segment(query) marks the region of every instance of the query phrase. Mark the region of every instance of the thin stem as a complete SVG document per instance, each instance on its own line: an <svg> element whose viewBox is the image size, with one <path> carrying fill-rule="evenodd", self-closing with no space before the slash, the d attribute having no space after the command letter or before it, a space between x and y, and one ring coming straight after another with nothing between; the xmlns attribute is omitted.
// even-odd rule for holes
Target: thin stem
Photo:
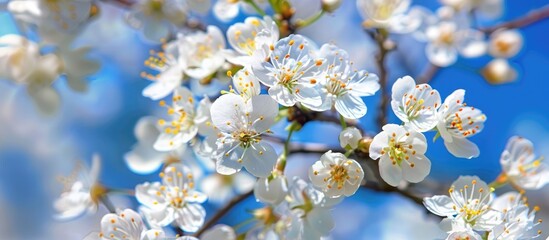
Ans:
<svg viewBox="0 0 549 240"><path fill-rule="evenodd" d="M220 209L196 232L193 236L198 237L200 237L204 232L215 224L225 215L235 206L246 199L253 194L253 190L251 190L247 192L234 198L222 208Z"/></svg>
<svg viewBox="0 0 549 240"><path fill-rule="evenodd" d="M284 171L286 164L287 158L290 152L290 147L291 137L294 131L297 128L298 124L297 122L293 122L289 125L288 129L288 135L284 143L284 150L282 154L279 158L278 162L276 166L277 170L281 171L279 172L284 172Z"/></svg>
<svg viewBox="0 0 549 240"><path fill-rule="evenodd" d="M343 129L347 128L347 124L344 117L340 114L339 116L341 127L342 125L342 129Z"/></svg>
<svg viewBox="0 0 549 240"><path fill-rule="evenodd" d="M322 10L307 18L308 19L298 21L296 25L296 29L298 29L303 28L312 24L320 19L325 13L325 12L326 11Z"/></svg>
<svg viewBox="0 0 549 240"><path fill-rule="evenodd" d="M360 186L363 188L371 190L378 192L394 193L398 193L400 195L413 201L418 204L422 205L423 203L423 198L415 195L407 191L404 191L397 188L392 187L390 188L383 188L376 184L367 184Z"/></svg>
<svg viewBox="0 0 549 240"><path fill-rule="evenodd" d="M262 16L263 16L267 15L264 10L260 8L254 0L247 0L243 1L245 2L252 6L253 9L254 7L254 10Z"/></svg>
<svg viewBox="0 0 549 240"><path fill-rule="evenodd" d="M531 11L531 12L519 18L509 21L490 27L486 28L481 28L480 30L488 34L489 34L499 29L504 28L519 28L524 27L545 19L549 17L549 5L546 5L546 6L538 10Z"/></svg>
<svg viewBox="0 0 549 240"><path fill-rule="evenodd" d="M107 208L110 213L116 213L116 209L115 207L108 197L109 196L103 195L100 199L100 200L105 207Z"/></svg>

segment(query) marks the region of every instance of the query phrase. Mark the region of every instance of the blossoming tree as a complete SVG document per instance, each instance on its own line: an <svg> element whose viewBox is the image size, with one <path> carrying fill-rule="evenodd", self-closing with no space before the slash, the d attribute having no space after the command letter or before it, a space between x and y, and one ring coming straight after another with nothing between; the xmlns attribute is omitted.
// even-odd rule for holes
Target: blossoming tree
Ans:
<svg viewBox="0 0 549 240"><path fill-rule="evenodd" d="M160 44L159 48L151 51L141 76L151 83L142 90L142 96L157 102L165 114L161 116L144 116L135 126L135 135L138 141L124 156L125 164L136 174L160 173L156 182L144 182L125 192L135 198L140 205L134 209L119 209L108 198L116 190L99 182L100 157L95 155L89 171L83 167L74 176L65 179L69 186L54 203L57 218L70 219L86 214L94 214L102 204L112 213L104 215L96 232L87 235L86 239L298 239L325 239L338 224L332 218L332 209L345 198L351 198L361 188L382 192L395 192L418 203L432 214L440 217L444 239L531 239L541 236L540 220L535 217L538 207L529 205L524 192L538 190L549 182L549 167L538 157L531 141L518 136L511 137L500 159L503 171L493 182L464 174L447 187L447 195L423 185L421 191L415 190L431 173L430 142L424 134L431 131L435 136L432 141L442 141L448 152L458 158L478 158L481 151L471 137L481 134L485 124L491 124L483 111L465 102L466 89L458 89L445 96L429 84L439 69L455 64L459 57L471 58L487 55L493 57L480 72L487 82L496 85L515 81L518 72L508 63L523 47L523 37L518 29L549 17L548 7L517 19L490 27L478 27L476 16L496 18L501 14L502 0L443 0L435 12L413 4L408 0L356 0L356 8L362 17L364 34L370 36L377 47L375 61L377 69L364 69L350 60L359 53L347 51L336 43L315 42L301 31L327 14L336 14L342 0L318 0L322 8L306 18L296 17L302 9L298 0L109 0L100 1L84 0L10 0L1 6L17 20L22 33L0 36L0 77L26 88L37 109L45 114L55 114L62 99L52 83L64 80L73 91L87 91L87 77L100 69L99 64L87 56L94 48L74 47L75 37L99 15L101 4L113 4L127 11L125 21L147 39ZM414 77L405 74L397 79L389 79L386 56L398 47L395 38L406 35L425 44L425 54L429 62L424 74ZM340 136L325 136L339 139L340 147L297 141L291 137L313 122L341 125ZM235 226L223 225L219 220L241 202L253 196L263 206L249 211L251 220ZM288 160L294 153L319 154L319 159L303 171L305 178L288 176ZM211 10L219 20L234 23L225 31L201 16ZM368 115L376 115L377 131L366 130L359 120ZM208 213L202 204L208 200L220 207ZM365 98L379 98L379 106L366 106ZM510 185L516 191L500 192L503 185ZM396 115L397 122L388 123L390 111Z"/></svg>

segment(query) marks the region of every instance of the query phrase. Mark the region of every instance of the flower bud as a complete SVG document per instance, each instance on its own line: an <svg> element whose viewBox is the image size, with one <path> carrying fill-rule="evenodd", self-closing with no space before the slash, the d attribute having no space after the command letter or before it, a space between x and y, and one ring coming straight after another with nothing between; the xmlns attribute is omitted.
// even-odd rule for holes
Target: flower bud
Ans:
<svg viewBox="0 0 549 240"><path fill-rule="evenodd" d="M502 29L498 30L491 34L488 48L490 55L500 58L509 58L515 56L521 49L523 45L523 38L521 34L516 30L512 30Z"/></svg>
<svg viewBox="0 0 549 240"><path fill-rule="evenodd" d="M347 149L356 149L360 140L362 136L360 132L357 128L353 127L347 127L340 133L339 138L340 144L342 148Z"/></svg>
<svg viewBox="0 0 549 240"><path fill-rule="evenodd" d="M369 153L369 149L372 142L372 138L366 137L361 139L360 139L357 150L363 153Z"/></svg>
<svg viewBox="0 0 549 240"><path fill-rule="evenodd" d="M339 8L341 4L342 0L323 0L321 1L322 5L322 9L327 12L332 12Z"/></svg>
<svg viewBox="0 0 549 240"><path fill-rule="evenodd" d="M499 84L508 83L514 81L517 77L517 73L515 69L510 65L506 59L494 59L487 64L482 70L481 72L483 76L489 83L494 84Z"/></svg>

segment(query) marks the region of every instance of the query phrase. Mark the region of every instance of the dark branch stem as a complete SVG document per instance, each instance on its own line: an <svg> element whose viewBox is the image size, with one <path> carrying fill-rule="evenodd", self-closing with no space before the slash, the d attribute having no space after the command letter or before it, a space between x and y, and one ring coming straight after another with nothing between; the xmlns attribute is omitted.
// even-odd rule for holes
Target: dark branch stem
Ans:
<svg viewBox="0 0 549 240"><path fill-rule="evenodd" d="M222 208L217 211L198 231L193 235L196 237L198 237L215 224L225 215L235 206L246 199L253 194L253 191L249 191L245 193L234 198Z"/></svg>
<svg viewBox="0 0 549 240"><path fill-rule="evenodd" d="M387 88L388 74L385 63L386 56L389 51L385 46L388 34L385 29L379 29L374 32L368 32L375 41L378 47L379 51L376 57L376 64L378 68L378 74L380 86L381 97L378 109L377 121L379 131L387 122L388 114L389 92Z"/></svg>
<svg viewBox="0 0 549 240"><path fill-rule="evenodd" d="M532 11L529 13L521 17L514 20L509 21L490 27L479 29L482 31L488 34L489 34L499 29L504 28L517 28L524 27L542 20L549 18L549 6L546 6L542 8L541 9Z"/></svg>

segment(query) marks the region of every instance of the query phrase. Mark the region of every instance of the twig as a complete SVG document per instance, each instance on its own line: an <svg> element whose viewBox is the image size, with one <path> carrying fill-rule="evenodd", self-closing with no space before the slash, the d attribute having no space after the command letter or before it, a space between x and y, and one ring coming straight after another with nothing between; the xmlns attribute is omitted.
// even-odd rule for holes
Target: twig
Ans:
<svg viewBox="0 0 549 240"><path fill-rule="evenodd" d="M247 192L234 198L222 208L217 211L195 234L192 236L198 237L211 227L216 223L235 206L253 194L253 190L251 190Z"/></svg>
<svg viewBox="0 0 549 240"><path fill-rule="evenodd" d="M441 68L431 63L429 63L425 71L417 78L418 84L425 83L429 83L436 75L440 69Z"/></svg>
<svg viewBox="0 0 549 240"><path fill-rule="evenodd" d="M379 29L375 32L368 32L375 41L379 49L379 51L376 57L376 64L378 68L379 74L379 79L381 95L381 98L378 109L379 111L377 117L378 128L381 129L387 123L388 113L389 93L387 87L387 83L388 73L385 64L385 60L386 56L389 51L384 44L386 40L388 33L383 29Z"/></svg>
<svg viewBox="0 0 549 240"><path fill-rule="evenodd" d="M514 20L509 21L490 27L485 28L481 28L480 30L488 34L489 34L499 29L504 28L517 28L524 27L542 20L549 18L549 5L537 10L531 11L531 12L521 17Z"/></svg>
<svg viewBox="0 0 549 240"><path fill-rule="evenodd" d="M394 187L383 188L376 184L373 184L367 183L363 185L360 187L378 192L393 193L397 193L402 196L411 200L418 204L423 204L423 200L422 198L411 193L407 191L404 191Z"/></svg>

